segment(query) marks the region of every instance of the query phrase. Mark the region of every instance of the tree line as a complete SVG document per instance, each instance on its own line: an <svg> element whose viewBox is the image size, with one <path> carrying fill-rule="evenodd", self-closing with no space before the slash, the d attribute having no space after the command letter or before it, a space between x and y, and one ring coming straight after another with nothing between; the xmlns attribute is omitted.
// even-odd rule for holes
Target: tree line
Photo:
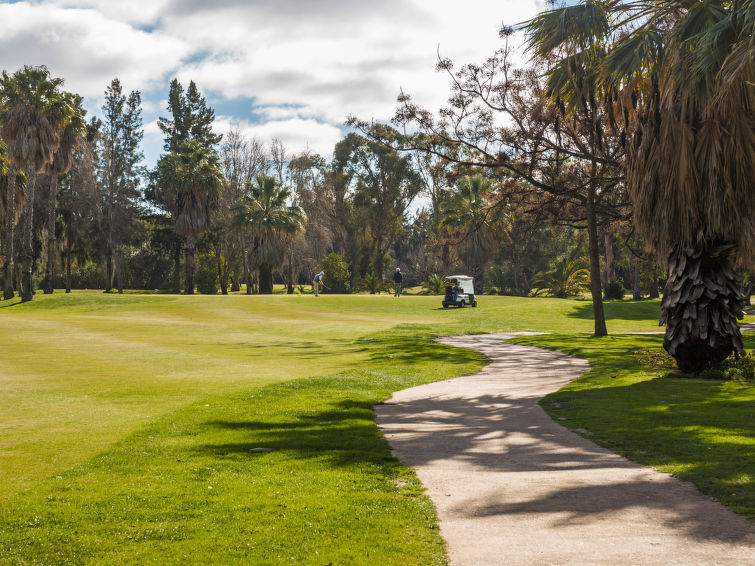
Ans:
<svg viewBox="0 0 755 566"><path fill-rule="evenodd" d="M152 171L142 166L140 93L125 94L117 78L108 86L101 116L86 121L79 96L66 92L45 67L26 67L0 80L4 297L31 300L35 288L91 287L122 292L124 287L179 291L271 293L276 280L291 294L311 281L312 273L324 269L327 290L381 292L388 269L401 266L409 285L422 284L429 293L442 290L444 274L463 270L474 276L478 292L568 295L590 290L597 336L606 335L604 296L623 297L624 288L654 297L665 284L662 320L667 323L666 346L685 369L696 369L743 347L736 321L749 294L747 270L753 268L751 189L753 154L753 3L633 3L591 0L579 4L545 11L525 25L532 62L521 69L512 64L508 41L513 29L502 28L503 47L482 64L467 64L456 70L449 59L438 62L452 84L447 106L436 114L422 108L403 92L392 123L369 123L351 116L353 131L339 141L328 159L310 151L292 153L281 141L246 138L236 129L222 137L213 131L214 113L192 81L185 89L176 79L170 84L166 117L157 122L164 135L164 152Z"/></svg>

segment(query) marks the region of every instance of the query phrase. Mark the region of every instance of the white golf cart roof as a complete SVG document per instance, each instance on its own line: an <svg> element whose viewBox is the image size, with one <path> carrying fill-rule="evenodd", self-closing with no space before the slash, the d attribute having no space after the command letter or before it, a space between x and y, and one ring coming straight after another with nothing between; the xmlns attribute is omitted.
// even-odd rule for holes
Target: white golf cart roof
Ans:
<svg viewBox="0 0 755 566"><path fill-rule="evenodd" d="M446 278L451 281L456 280L459 286L463 293L474 294L475 292L474 290L473 277L468 276L464 275L450 275Z"/></svg>

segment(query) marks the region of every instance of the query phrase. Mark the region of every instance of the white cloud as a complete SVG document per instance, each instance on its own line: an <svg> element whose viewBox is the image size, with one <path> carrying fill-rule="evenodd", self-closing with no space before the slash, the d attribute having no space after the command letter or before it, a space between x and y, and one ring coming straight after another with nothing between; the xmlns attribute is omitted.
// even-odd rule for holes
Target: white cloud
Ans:
<svg viewBox="0 0 755 566"><path fill-rule="evenodd" d="M233 103L235 115L226 117L223 127L235 120L264 139L276 135L292 145L308 140L314 149L329 153L348 114L368 119L388 120L392 116L398 91L402 88L421 104L435 110L443 104L449 91L448 78L434 71L438 51L458 63L481 62L502 45L497 32L501 25L521 22L545 7L544 0L477 0L462 5L456 0L383 0L379 2L356 2L352 0L159 0L39 0L0 5L0 67L12 71L24 64L47 64L55 75L66 78L68 88L90 97L88 107L98 107L105 86L117 75L126 90L142 89L148 136L157 136L152 120L164 110L169 78L175 75L184 83L194 79L209 101L254 101L246 108Z"/></svg>
<svg viewBox="0 0 755 566"><path fill-rule="evenodd" d="M126 23L107 18L104 14L92 9L65 9L56 6L22 3L0 4L0 67L12 72L24 65L47 65L53 74L65 78L67 88L89 97L99 98L113 77L119 77L126 90L147 90L180 64L180 60L191 52L189 46L183 40L158 33L149 33L132 27Z"/></svg>
<svg viewBox="0 0 755 566"><path fill-rule="evenodd" d="M266 143L275 138L283 142L291 154L308 148L322 155L329 155L334 146L342 137L342 132L338 127L312 119L293 118L280 120L272 120L256 124L226 116L216 117L215 131L219 133L225 133L234 128L239 129L243 135L249 138L257 138Z"/></svg>

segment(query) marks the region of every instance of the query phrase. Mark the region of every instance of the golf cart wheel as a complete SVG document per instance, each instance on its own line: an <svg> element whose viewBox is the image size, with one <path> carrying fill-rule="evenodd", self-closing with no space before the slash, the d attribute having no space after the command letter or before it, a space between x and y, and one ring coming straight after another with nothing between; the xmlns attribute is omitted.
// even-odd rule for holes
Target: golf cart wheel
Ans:
<svg viewBox="0 0 755 566"><path fill-rule="evenodd" d="M471 306L473 307L477 307L477 301L475 301L477 300L473 301Z"/></svg>
<svg viewBox="0 0 755 566"><path fill-rule="evenodd" d="M463 300L461 300L460 304L460 308L464 308L465 306L465 301Z"/></svg>
<svg viewBox="0 0 755 566"><path fill-rule="evenodd" d="M446 309L450 306L447 303L443 302L442 304L443 308L447 308Z"/></svg>

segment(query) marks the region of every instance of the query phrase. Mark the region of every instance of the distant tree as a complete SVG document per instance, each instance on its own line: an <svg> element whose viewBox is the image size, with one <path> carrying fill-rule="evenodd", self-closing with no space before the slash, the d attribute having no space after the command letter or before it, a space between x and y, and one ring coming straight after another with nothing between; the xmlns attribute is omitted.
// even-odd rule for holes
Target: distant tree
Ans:
<svg viewBox="0 0 755 566"><path fill-rule="evenodd" d="M59 177L65 174L71 169L74 151L84 140L87 132L85 119L86 111L82 108L83 97L70 93L64 93L65 107L65 116L63 129L60 135L60 144L48 169L48 173L50 182L48 198L47 243L46 249L47 259L44 294L53 294L55 262L57 251L56 240L57 194Z"/></svg>
<svg viewBox="0 0 755 566"><path fill-rule="evenodd" d="M135 219L139 211L140 185L145 171L140 163L144 157L139 146L143 137L141 110L141 97L139 91L132 91L127 97L123 92L120 81L116 77L105 91L105 102L102 108L103 114L103 124L100 139L99 164L99 179L101 190L103 231L107 247L106 270L106 291L112 288L114 280L119 294L123 292L122 251L131 234Z"/></svg>
<svg viewBox="0 0 755 566"><path fill-rule="evenodd" d="M300 207L290 204L290 189L280 185L275 177L263 176L255 180L242 204L236 209L237 213L234 224L239 227L248 229L252 238L249 252L251 265L259 270L259 290L261 294L271 294L273 290L273 270L285 261L286 244L285 237L297 234L303 230L306 220L306 216Z"/></svg>
<svg viewBox="0 0 755 566"><path fill-rule="evenodd" d="M593 83L601 86L591 106L605 108L609 121L627 140L626 182L634 207L634 219L642 237L657 254L668 261L668 277L662 304L661 322L667 323L664 345L683 371L696 371L724 360L732 351L745 352L737 320L742 314L741 281L733 268L736 262L755 268L755 201L752 197L752 180L755 175L755 46L755 20L752 2L721 2L590 1L542 13L528 23L534 55L554 62L547 74L552 93L578 109L587 88L573 71L594 54L600 54L601 65L591 65Z"/></svg>
<svg viewBox="0 0 755 566"><path fill-rule="evenodd" d="M483 286L483 275L488 262L499 241L507 238L508 219L501 206L493 203L493 181L479 174L474 176L460 179L455 189L448 192L447 198L441 205L441 224L451 230L453 246L458 249L461 261L470 271L475 280L475 287L482 292Z"/></svg>
<svg viewBox="0 0 755 566"><path fill-rule="evenodd" d="M35 187L38 173L51 164L60 143L60 134L66 115L64 98L60 89L63 83L62 79L51 77L49 70L44 66L36 67L25 66L11 76L4 71L0 80L0 134L5 142L9 164L7 178L4 278L4 299L13 298L12 275L13 270L16 184L16 171L22 169L27 176L21 251L22 267L21 293L22 301L31 301L33 294L33 283L34 251L33 246Z"/></svg>
<svg viewBox="0 0 755 566"><path fill-rule="evenodd" d="M350 291L350 278L349 265L345 258L335 253L330 253L323 258L318 267L323 271L323 285L326 292L343 293Z"/></svg>
<svg viewBox="0 0 755 566"><path fill-rule="evenodd" d="M186 238L185 253L185 285L184 290L185 294L194 294L194 262L197 236L209 229L211 213L218 200L223 182L217 155L214 149L203 144L197 139L180 144L176 150L164 154L158 163L158 188L165 202L169 204L176 232Z"/></svg>
<svg viewBox="0 0 755 566"><path fill-rule="evenodd" d="M222 141L222 135L213 133L214 110L209 107L193 80L185 91L177 79L172 79L170 86L168 101L169 118L159 117L158 126L165 136L164 149L166 153L160 158L166 160L163 164L159 163L154 175L156 177L154 185L155 190L148 193L148 199L164 210L174 212L183 209L185 204L171 201L180 191L169 189L168 180L160 177L167 173L182 160L186 164L187 156L179 157L178 153L185 151L194 151L200 149L205 159L212 160L219 166L216 146ZM185 266L185 273L193 272L194 249L190 254L185 250L184 257L191 258L192 266ZM220 202L216 195L209 201L198 203L198 209L207 204L213 207ZM193 282L184 281L185 292L193 293ZM173 215L176 233L180 235L183 229L178 226L179 218ZM198 232L192 232L196 242L196 237L211 226L201 223L204 227ZM175 255L177 263L180 256L180 247ZM176 264L175 272L177 275L180 266ZM180 291L176 285L175 292ZM185 145L191 141L191 146ZM215 189L209 189L214 194Z"/></svg>

